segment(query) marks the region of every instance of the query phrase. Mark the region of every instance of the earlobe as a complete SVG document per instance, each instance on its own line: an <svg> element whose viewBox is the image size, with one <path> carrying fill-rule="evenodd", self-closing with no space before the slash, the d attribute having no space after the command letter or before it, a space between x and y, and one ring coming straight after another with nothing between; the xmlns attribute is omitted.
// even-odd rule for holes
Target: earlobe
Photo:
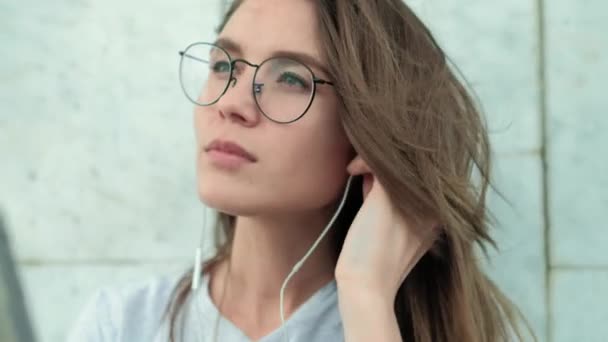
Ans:
<svg viewBox="0 0 608 342"><path fill-rule="evenodd" d="M353 171L358 159L360 159L359 155L357 154L355 154L353 159L348 163L346 169L349 174L354 175L356 174Z"/></svg>
<svg viewBox="0 0 608 342"><path fill-rule="evenodd" d="M362 175L368 173L372 173L371 169L369 167L365 161L358 155L356 155L353 159L347 166L347 170L349 174L354 175Z"/></svg>

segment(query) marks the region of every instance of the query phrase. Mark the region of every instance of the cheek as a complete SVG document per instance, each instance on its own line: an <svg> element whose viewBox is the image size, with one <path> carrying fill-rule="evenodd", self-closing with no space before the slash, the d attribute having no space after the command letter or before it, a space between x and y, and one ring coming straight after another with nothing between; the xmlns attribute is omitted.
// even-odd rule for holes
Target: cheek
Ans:
<svg viewBox="0 0 608 342"><path fill-rule="evenodd" d="M282 173L283 178L292 182L291 189L298 189L299 197L311 204L316 204L322 206L332 203L339 194L348 176L346 167L355 155L337 114L337 105L332 101L322 101L320 96L318 102L314 103L310 113L303 117L291 133L283 136L285 143L276 144L277 153L283 157L286 172Z"/></svg>
<svg viewBox="0 0 608 342"><path fill-rule="evenodd" d="M205 109L204 107L199 106L195 106L193 110L193 126L194 128L196 141L200 143L204 134L205 130L205 122L203 121L206 116Z"/></svg>
<svg viewBox="0 0 608 342"><path fill-rule="evenodd" d="M278 144L275 148L277 159L275 164L279 169L275 179L282 183L276 187L277 191L307 207L321 207L331 203L340 191L342 185L346 179L347 175L346 167L352 156L350 152L350 146L345 138L339 138L335 135L308 134L305 139L298 139L297 143L293 142Z"/></svg>

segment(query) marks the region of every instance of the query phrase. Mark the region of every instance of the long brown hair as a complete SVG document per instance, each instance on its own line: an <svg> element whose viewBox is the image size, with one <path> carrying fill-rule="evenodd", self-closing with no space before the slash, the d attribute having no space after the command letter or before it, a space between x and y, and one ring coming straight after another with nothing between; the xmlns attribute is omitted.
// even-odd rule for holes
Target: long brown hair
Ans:
<svg viewBox="0 0 608 342"><path fill-rule="evenodd" d="M490 147L484 120L466 85L424 24L402 0L317 0L320 47L328 64L330 75L342 104L341 121L354 148L367 163L387 190L392 201L404 216L415 218L433 217L439 219L443 228L440 239L412 270L398 291L393 305L403 340L410 342L438 342L459 341L474 342L523 341L528 332L535 341L534 335L519 311L484 273L476 254L477 247L486 255L487 247L497 247L489 232L491 221L485 204L487 191L490 186ZM229 256L234 234L234 217L220 213L216 228L216 255L204 263L202 272L207 272L216 264ZM335 227L334 246L339 253L349 226L361 204L360 191L352 191ZM170 326L170 340L174 340L176 317L188 296L192 274L190 270L179 282L167 309ZM235 0L229 8L219 28L219 33L244 0ZM353 187L360 187L360 180Z"/></svg>

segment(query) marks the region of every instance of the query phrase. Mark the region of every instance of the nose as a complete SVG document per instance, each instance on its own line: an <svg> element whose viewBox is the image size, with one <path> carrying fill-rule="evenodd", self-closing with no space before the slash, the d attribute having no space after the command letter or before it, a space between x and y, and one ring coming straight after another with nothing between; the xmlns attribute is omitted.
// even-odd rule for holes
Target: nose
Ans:
<svg viewBox="0 0 608 342"><path fill-rule="evenodd" d="M252 87L254 74L254 70L250 68L238 69L235 68L232 78L225 93L217 103L218 112L221 117L246 126L251 127L257 125L261 119L261 115L253 97L253 89Z"/></svg>

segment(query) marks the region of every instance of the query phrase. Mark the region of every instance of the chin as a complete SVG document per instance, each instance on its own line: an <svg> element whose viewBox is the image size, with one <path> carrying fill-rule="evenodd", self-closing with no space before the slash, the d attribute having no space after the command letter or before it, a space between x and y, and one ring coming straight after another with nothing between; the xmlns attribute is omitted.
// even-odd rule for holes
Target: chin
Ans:
<svg viewBox="0 0 608 342"><path fill-rule="evenodd" d="M210 201L205 199L201 199L201 202L206 206L219 212L234 216L254 216L257 212L251 208L244 206L235 205L233 202L227 201Z"/></svg>
<svg viewBox="0 0 608 342"><path fill-rule="evenodd" d="M232 193L232 191L226 187L220 189L205 183L199 183L198 192L199 200L206 206L220 212L235 216L251 216L258 212L258 209L251 205L253 201L247 201L240 193Z"/></svg>

